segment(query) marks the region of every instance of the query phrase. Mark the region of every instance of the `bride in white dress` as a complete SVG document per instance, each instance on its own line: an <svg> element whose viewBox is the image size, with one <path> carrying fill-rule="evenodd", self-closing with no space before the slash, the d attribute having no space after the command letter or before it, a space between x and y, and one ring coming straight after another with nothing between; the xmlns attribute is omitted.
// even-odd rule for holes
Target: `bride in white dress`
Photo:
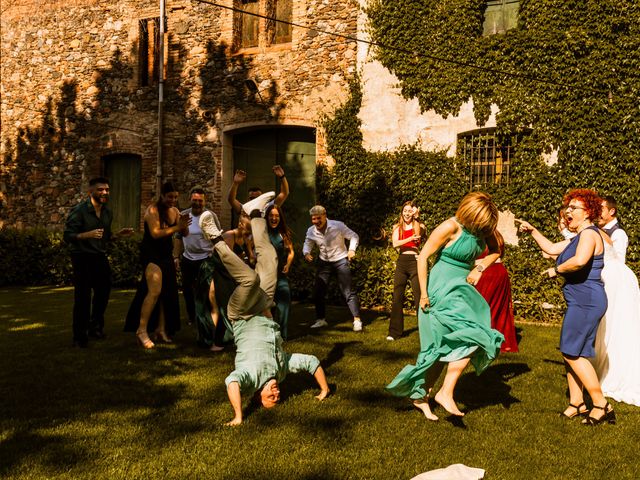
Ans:
<svg viewBox="0 0 640 480"><path fill-rule="evenodd" d="M599 326L596 339L596 356L592 361L598 375L604 395L617 401L640 406L640 291L638 280L632 270L617 258L610 239L607 235L603 234L605 245L604 267L602 277L608 301L608 308Z"/></svg>

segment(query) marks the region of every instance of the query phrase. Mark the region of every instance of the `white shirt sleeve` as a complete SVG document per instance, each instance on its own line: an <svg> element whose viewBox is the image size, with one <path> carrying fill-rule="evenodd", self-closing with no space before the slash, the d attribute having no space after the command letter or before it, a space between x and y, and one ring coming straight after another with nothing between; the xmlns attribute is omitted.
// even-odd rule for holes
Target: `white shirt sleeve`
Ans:
<svg viewBox="0 0 640 480"><path fill-rule="evenodd" d="M313 246L314 241L310 238L311 230L314 227L310 227L307 231L304 242L302 252L304 257L305 256L311 253Z"/></svg>
<svg viewBox="0 0 640 480"><path fill-rule="evenodd" d="M626 253L628 245L628 237L625 231L621 229L618 229L612 233L611 238L613 244L613 248L616 254L616 257L624 263L626 258Z"/></svg>
<svg viewBox="0 0 640 480"><path fill-rule="evenodd" d="M349 246L348 251L355 251L359 243L359 236L353 231L343 223L341 223L343 237L349 240Z"/></svg>

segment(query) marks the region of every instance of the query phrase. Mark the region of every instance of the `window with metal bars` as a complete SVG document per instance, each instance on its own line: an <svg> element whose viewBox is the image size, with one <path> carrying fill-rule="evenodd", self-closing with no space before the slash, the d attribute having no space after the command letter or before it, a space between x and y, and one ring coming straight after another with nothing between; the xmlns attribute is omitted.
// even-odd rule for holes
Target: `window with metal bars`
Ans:
<svg viewBox="0 0 640 480"><path fill-rule="evenodd" d="M507 185L510 181L512 161L517 144L522 135L497 135L495 128L490 128L465 132L458 135L457 155L463 165L467 168L470 189L490 185Z"/></svg>

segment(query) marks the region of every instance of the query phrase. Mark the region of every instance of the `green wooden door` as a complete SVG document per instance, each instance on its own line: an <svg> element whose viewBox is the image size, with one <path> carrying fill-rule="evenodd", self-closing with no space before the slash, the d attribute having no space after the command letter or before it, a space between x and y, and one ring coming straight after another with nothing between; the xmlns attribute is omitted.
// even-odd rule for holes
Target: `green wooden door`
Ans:
<svg viewBox="0 0 640 480"><path fill-rule="evenodd" d="M310 224L308 212L309 208L315 204L315 171L316 167L315 146L315 130L311 128L294 127L288 128L264 129L233 135L234 153L234 170L241 169L247 171L247 180L238 190L238 200L244 202L247 198L247 189L253 187L258 187L264 192L274 189L278 194L280 187L279 182L273 174L272 167L278 163L284 168L290 187L290 194L283 206L288 225L294 233L294 240L299 243L303 241L306 230Z"/></svg>
<svg viewBox="0 0 640 480"><path fill-rule="evenodd" d="M103 157L104 171L110 182L110 195L109 206L114 214L112 230L115 232L121 228L128 227L138 230L140 222L141 196L141 159L139 155L125 154L116 154Z"/></svg>

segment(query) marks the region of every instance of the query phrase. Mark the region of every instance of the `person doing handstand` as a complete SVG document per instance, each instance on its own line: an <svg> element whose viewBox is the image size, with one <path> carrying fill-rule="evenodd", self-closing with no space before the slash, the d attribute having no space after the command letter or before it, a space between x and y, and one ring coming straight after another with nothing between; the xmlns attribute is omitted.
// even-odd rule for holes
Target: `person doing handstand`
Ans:
<svg viewBox="0 0 640 480"><path fill-rule="evenodd" d="M279 385L289 373L305 371L313 375L321 390L316 398L321 401L328 395L329 389L324 372L316 356L297 353L289 354L283 350L279 325L272 319L271 310L278 277L276 252L269 239L266 220L262 216L268 204L275 196L275 192L268 192L243 205L243 209L250 218L257 260L255 271L246 265L226 244L212 214L205 211L200 218L200 226L204 236L211 241L222 262L237 284L228 302L227 315L232 325L236 348L235 369L225 380L229 399L234 411L234 418L225 425L232 426L242 424L242 395L253 395L259 392L261 403L266 409L275 406L280 399Z"/></svg>

